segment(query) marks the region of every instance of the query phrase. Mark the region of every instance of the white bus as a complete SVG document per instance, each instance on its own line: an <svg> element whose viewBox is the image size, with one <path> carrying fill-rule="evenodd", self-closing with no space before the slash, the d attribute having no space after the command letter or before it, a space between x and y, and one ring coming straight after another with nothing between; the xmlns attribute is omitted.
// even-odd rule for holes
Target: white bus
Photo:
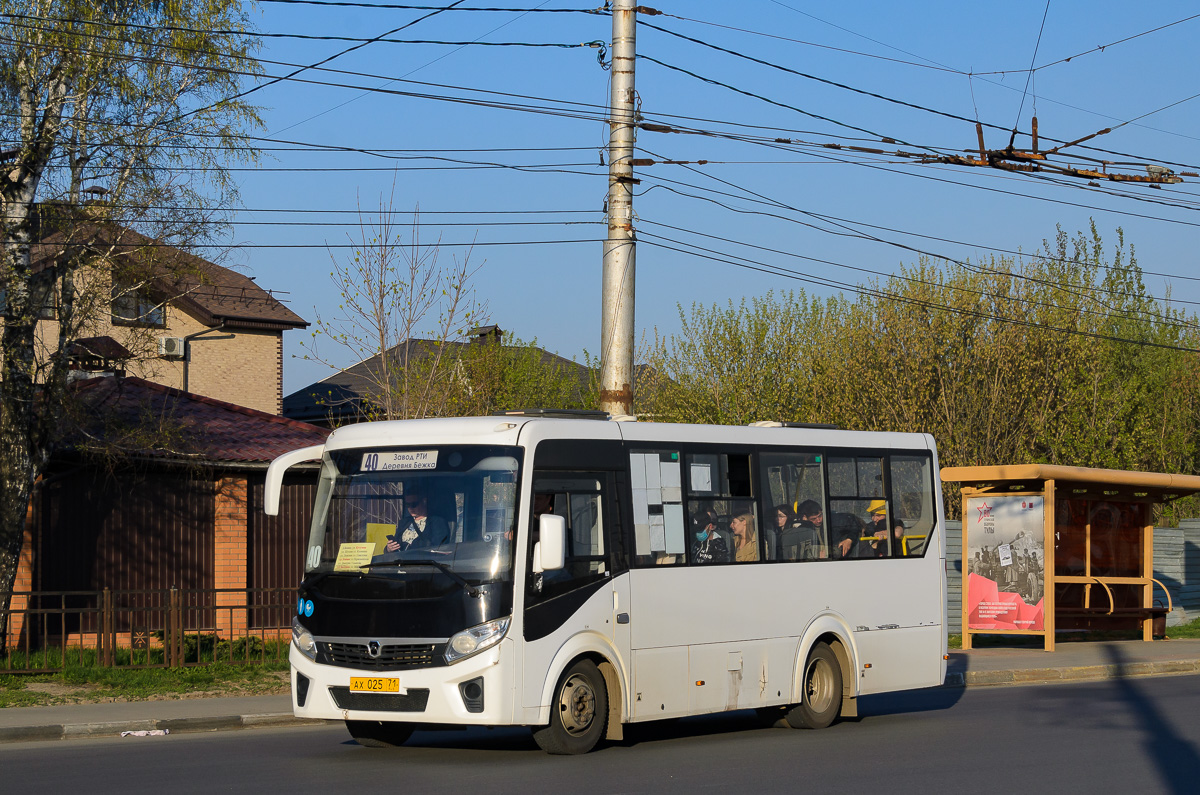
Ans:
<svg viewBox="0 0 1200 795"><path fill-rule="evenodd" d="M290 653L294 713L303 717L344 720L352 736L367 746L401 745L414 730L467 726L530 726L540 747L552 753L586 753L602 738L621 739L624 724L745 708L796 727L822 728L840 716L855 716L858 696L943 683L946 663L944 523L935 444L929 435L861 432L773 423L734 427L615 421L593 412L522 412L501 416L356 424L336 429L322 446L295 451L271 463L264 510L276 513L284 470L303 461L320 461L321 472Z"/></svg>

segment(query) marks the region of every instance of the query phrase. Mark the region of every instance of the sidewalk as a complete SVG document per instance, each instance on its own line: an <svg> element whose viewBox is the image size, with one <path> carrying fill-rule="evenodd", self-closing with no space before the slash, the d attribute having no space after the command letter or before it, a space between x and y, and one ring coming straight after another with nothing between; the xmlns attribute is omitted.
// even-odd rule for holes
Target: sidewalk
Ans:
<svg viewBox="0 0 1200 795"><path fill-rule="evenodd" d="M264 727L311 725L321 722L294 718L289 694L273 696L173 700L0 709L0 743L116 736L127 731L199 732ZM1058 683L1132 677L1162 676L1200 673L1200 639L1147 642L1137 641L1058 643L1056 651L1048 653L1036 648L989 648L951 652L945 687L966 687Z"/></svg>

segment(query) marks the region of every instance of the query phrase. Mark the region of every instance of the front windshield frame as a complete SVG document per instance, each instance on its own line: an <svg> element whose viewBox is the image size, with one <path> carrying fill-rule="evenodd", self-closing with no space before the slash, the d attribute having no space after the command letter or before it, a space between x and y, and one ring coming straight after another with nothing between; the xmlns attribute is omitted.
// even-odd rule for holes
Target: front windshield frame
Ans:
<svg viewBox="0 0 1200 795"><path fill-rule="evenodd" d="M438 579L441 591L512 580L523 453L520 447L493 445L383 445L330 451L325 457L313 515L305 564L306 575L331 574L366 577ZM365 470L382 459L399 460L425 456L420 468ZM419 529L403 499L424 492L427 517ZM386 549L391 540L405 548ZM428 536L429 543L421 543L417 536Z"/></svg>

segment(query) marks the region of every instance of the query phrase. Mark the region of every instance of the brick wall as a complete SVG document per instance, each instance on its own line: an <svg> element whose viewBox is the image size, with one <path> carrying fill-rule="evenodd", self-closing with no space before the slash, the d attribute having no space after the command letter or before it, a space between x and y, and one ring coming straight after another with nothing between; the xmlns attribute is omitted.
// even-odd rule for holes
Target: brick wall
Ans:
<svg viewBox="0 0 1200 795"><path fill-rule="evenodd" d="M17 595L23 592L27 594L33 590L33 568L34 540L32 522L33 508L32 500L27 513L26 523L16 576L13 587L14 594L10 603L10 618L7 628L7 645L9 649L17 647L26 625L26 615L24 611L29 608L29 596Z"/></svg>
<svg viewBox="0 0 1200 795"><path fill-rule="evenodd" d="M237 589L238 592L223 593L219 591L216 595L216 618L218 634L227 637L244 634L248 626L246 609L219 609L223 606L245 605L245 589L247 585L247 504L248 485L245 477L231 477L218 480L215 513L215 552L214 557L215 585L216 589Z"/></svg>
<svg viewBox="0 0 1200 795"><path fill-rule="evenodd" d="M280 351L282 332L241 330L217 332L191 341L190 391L274 414L281 412L282 377Z"/></svg>

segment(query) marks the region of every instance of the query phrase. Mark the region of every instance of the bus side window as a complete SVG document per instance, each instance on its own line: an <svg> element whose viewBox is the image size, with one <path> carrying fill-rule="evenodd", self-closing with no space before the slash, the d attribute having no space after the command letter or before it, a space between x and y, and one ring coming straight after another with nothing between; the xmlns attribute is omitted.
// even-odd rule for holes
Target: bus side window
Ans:
<svg viewBox="0 0 1200 795"><path fill-rule="evenodd" d="M889 468L894 516L893 522L899 524L902 528L898 546L892 553L897 556L922 557L935 524L935 512L933 502L932 462L929 456L919 455L891 455Z"/></svg>
<svg viewBox="0 0 1200 795"><path fill-rule="evenodd" d="M760 456L761 493L764 499L764 513L761 524L768 560L792 561L825 559L829 557L827 527L825 520L825 484L822 453L765 453Z"/></svg>
<svg viewBox="0 0 1200 795"><path fill-rule="evenodd" d="M887 531L892 525L892 510L887 501L883 479L883 459L878 456L830 456L828 460L829 476L830 511L828 521L831 540L831 558L838 559L886 557L891 554L893 533Z"/></svg>

